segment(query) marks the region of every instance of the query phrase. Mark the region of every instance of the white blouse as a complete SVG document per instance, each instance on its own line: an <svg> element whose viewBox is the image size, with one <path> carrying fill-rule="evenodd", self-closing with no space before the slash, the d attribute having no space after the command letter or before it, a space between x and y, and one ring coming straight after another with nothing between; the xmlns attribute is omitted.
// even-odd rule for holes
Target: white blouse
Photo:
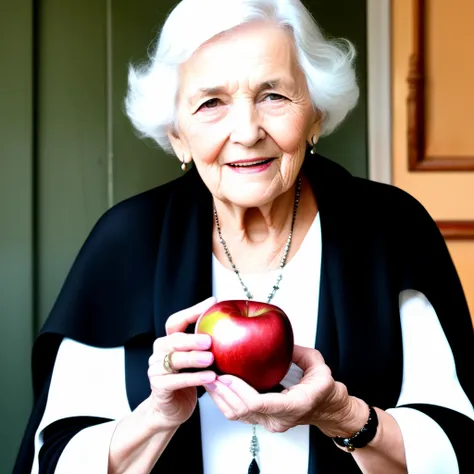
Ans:
<svg viewBox="0 0 474 474"><path fill-rule="evenodd" d="M42 430L55 420L73 416L99 416L116 420L130 413L125 384L124 348L98 349L65 338L61 344L54 368L46 408L35 438L35 457L32 473L38 473L38 454L42 444ZM474 409L459 383L452 351L433 308L423 294L408 289L400 294L400 311L404 359L402 388L397 405L412 403L430 403L452 408L474 419ZM296 344L313 348L315 344L319 296L319 276L321 265L321 228L318 214L297 253L284 269L282 282L272 302L284 310L292 323ZM207 394L199 399L204 467L204 474L240 474L247 469L251 458L249 447L252 430L250 425L226 419ZM459 472L456 457L451 443L441 428L433 419L414 409L395 407L386 411L397 420L403 435L409 474L455 474ZM309 443L309 426L298 426L284 433L272 433L257 427L260 449L258 461L262 474L306 474L308 467ZM107 474L108 448L117 420L81 430L68 444L58 462L56 474ZM241 298L245 296L236 275L213 257L213 291L218 300ZM242 278L257 300L265 300L278 275L278 271L262 274L241 274ZM301 370L293 364L282 385L296 384L301 376ZM306 277L309 268L312 274Z"/></svg>

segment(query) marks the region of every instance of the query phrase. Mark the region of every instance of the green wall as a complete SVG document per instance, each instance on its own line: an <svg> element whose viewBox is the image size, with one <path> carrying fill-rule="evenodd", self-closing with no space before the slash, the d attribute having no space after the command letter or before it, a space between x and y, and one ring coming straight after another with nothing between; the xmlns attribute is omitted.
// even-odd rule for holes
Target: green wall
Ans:
<svg viewBox="0 0 474 474"><path fill-rule="evenodd" d="M33 333L32 325L33 315L33 138L32 120L33 114L32 89L32 3L25 0L5 1L0 3L0 299L0 474L11 473L11 466L28 414L28 408L31 402L30 367L29 356Z"/></svg>
<svg viewBox="0 0 474 474"><path fill-rule="evenodd" d="M44 2L0 0L0 131L0 379L2 383L0 394L0 474L10 473L31 404L30 353L34 334L47 316L76 253L96 220L109 206L129 196L172 179L182 173L175 159L158 151L154 145L136 137L123 111L128 62L143 60L158 27L174 2L161 0L109 0L98 2L94 0L49 0ZM365 56L365 0L315 0L306 2L329 35L349 37L359 50L358 71L361 82L361 103L334 136L322 139L318 145L319 152L341 163L358 176L367 176Z"/></svg>
<svg viewBox="0 0 474 474"><path fill-rule="evenodd" d="M357 52L356 69L360 90L360 100L357 106L334 134L321 139L318 145L318 152L323 155L341 164L354 174L363 177L368 177L367 118L367 60L366 53L367 47L366 0L314 0L303 2L310 7L322 30L331 37L343 37L349 39L354 45Z"/></svg>

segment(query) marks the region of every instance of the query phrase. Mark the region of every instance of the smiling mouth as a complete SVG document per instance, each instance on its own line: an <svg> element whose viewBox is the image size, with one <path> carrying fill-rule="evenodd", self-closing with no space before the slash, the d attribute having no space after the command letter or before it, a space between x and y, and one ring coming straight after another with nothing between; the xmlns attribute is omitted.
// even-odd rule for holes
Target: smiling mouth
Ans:
<svg viewBox="0 0 474 474"><path fill-rule="evenodd" d="M270 159L255 161L256 162L238 163L230 163L229 166L236 168L249 168L263 165L271 162L276 158L268 158Z"/></svg>

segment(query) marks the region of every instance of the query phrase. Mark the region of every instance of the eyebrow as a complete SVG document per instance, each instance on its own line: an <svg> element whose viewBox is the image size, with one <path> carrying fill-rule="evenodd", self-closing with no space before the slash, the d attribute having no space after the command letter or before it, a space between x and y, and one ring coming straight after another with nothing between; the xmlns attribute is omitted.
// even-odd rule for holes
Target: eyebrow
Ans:
<svg viewBox="0 0 474 474"><path fill-rule="evenodd" d="M197 89L195 93L189 98L191 102L196 100L200 97L207 96L220 95L226 92L226 86L215 86L213 87L204 87ZM256 88L256 92L259 93L265 90L278 88L283 82L281 79L277 79L273 80L265 81L258 84Z"/></svg>

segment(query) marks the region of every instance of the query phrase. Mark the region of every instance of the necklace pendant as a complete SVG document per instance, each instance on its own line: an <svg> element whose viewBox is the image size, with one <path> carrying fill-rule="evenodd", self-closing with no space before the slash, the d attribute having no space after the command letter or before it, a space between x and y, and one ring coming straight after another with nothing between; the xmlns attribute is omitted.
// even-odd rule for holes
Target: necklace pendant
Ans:
<svg viewBox="0 0 474 474"><path fill-rule="evenodd" d="M260 469L254 457L249 466L248 473L249 474L260 474Z"/></svg>

